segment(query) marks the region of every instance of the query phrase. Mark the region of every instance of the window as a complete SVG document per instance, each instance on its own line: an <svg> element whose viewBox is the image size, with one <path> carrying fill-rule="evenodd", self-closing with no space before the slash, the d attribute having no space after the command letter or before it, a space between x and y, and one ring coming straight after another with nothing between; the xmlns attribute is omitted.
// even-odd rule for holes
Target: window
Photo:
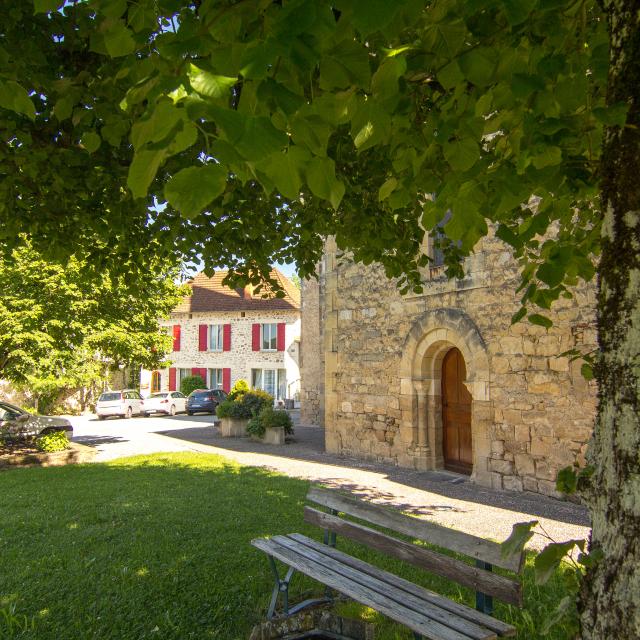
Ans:
<svg viewBox="0 0 640 640"><path fill-rule="evenodd" d="M187 368L179 368L178 371L178 379L179 383L181 383L183 379L192 375L192 373L191 369Z"/></svg>
<svg viewBox="0 0 640 640"><path fill-rule="evenodd" d="M218 368L214 369L208 369L208 374L207 385L208 389L222 389L223 385L223 369Z"/></svg>
<svg viewBox="0 0 640 640"><path fill-rule="evenodd" d="M268 324L261 324L261 351L270 350L277 351L277 323L272 323Z"/></svg>
<svg viewBox="0 0 640 640"><path fill-rule="evenodd" d="M151 378L151 393L159 392L161 388L161 374L157 371L153 371Z"/></svg>
<svg viewBox="0 0 640 640"><path fill-rule="evenodd" d="M285 399L287 391L286 369L252 369L252 387L264 390L272 395L277 399Z"/></svg>
<svg viewBox="0 0 640 640"><path fill-rule="evenodd" d="M224 325L220 324L209 325L209 351L223 351L223 337Z"/></svg>

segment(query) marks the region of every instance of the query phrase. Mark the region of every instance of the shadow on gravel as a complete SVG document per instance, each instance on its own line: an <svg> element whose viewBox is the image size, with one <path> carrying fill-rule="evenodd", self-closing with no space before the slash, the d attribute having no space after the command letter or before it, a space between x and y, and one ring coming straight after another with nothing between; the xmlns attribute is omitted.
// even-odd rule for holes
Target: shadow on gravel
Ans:
<svg viewBox="0 0 640 640"><path fill-rule="evenodd" d="M430 492L444 497L497 507L537 517L543 517L574 525L591 526L587 509L581 505L529 492L502 491L479 486L471 482L468 477L445 471L418 471L381 463L327 453L324 442L324 428L296 426L294 436L288 439L284 447L253 442L247 438L222 438L218 428L210 425L205 427L156 432L166 436L230 451L266 454L287 459L313 462L338 467L349 468L383 474L389 480L405 486ZM418 515L428 515L436 511L461 511L456 507L444 505L425 505L420 507L405 504L395 496L374 488L351 483L343 476L333 478L322 478L322 483L359 494L369 499L379 501Z"/></svg>

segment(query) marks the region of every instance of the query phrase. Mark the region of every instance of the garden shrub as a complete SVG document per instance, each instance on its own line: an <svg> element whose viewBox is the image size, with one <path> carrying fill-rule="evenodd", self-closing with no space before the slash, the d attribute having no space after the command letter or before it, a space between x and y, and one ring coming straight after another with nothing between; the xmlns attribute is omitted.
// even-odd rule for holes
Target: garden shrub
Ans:
<svg viewBox="0 0 640 640"><path fill-rule="evenodd" d="M36 445L37 449L43 452L50 453L66 450L69 446L69 441L65 431L56 431L40 435L36 440Z"/></svg>
<svg viewBox="0 0 640 640"><path fill-rule="evenodd" d="M228 395L228 400L235 400L240 398L246 394L250 390L248 383L244 379L240 379L236 381Z"/></svg>
<svg viewBox="0 0 640 640"><path fill-rule="evenodd" d="M251 418L258 415L263 408L267 406L272 406L273 402L273 396L266 392L258 389L251 389L242 395L238 395L234 400L227 398L224 402L220 403L216 409L216 415L220 418Z"/></svg>
<svg viewBox="0 0 640 640"><path fill-rule="evenodd" d="M247 409L243 406L241 402L226 399L216 407L216 416L221 419L226 418L246 418L250 417L250 414L247 415Z"/></svg>
<svg viewBox="0 0 640 640"><path fill-rule="evenodd" d="M203 378L199 375L191 375L193 376L188 376L182 379L180 383L180 390L186 397L192 392L197 389L206 389L206 383Z"/></svg>
<svg viewBox="0 0 640 640"><path fill-rule="evenodd" d="M266 429L274 427L283 427L286 435L293 434L294 430L291 417L287 411L273 408L272 406L265 406L258 415L254 416L249 422L247 426L247 433L253 436L260 437L264 436Z"/></svg>

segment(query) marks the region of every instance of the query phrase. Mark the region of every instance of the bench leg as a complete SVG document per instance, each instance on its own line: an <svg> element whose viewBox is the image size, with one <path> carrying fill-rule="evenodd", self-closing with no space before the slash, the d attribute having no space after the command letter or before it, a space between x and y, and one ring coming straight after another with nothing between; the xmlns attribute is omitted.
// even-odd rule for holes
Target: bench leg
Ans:
<svg viewBox="0 0 640 640"><path fill-rule="evenodd" d="M279 594L282 594L283 600L283 609L284 615L289 615L289 605L288 590L291 579L295 571L294 567L290 567L287 572L284 579L280 579L279 573L273 557L272 556L268 556L271 568L275 579L275 583L267 615L268 620L269 619L273 618Z"/></svg>
<svg viewBox="0 0 640 640"><path fill-rule="evenodd" d="M489 615L493 615L493 600L492 596L480 592L476 592L476 609L479 611ZM482 569L492 571L492 564L480 560L476 560L476 566Z"/></svg>

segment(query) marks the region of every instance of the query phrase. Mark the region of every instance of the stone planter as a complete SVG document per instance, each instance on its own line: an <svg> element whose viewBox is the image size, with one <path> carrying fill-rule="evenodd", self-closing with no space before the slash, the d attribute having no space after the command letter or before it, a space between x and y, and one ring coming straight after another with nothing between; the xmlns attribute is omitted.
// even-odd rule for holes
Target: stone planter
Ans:
<svg viewBox="0 0 640 640"><path fill-rule="evenodd" d="M19 467L23 467L40 466L45 467L92 462L97 453L96 449L72 441L69 448L63 451L53 453L37 452L29 452L25 453L17 452L0 455L0 469L7 469Z"/></svg>
<svg viewBox="0 0 640 640"><path fill-rule="evenodd" d="M242 437L246 435L246 427L250 419L242 418L230 418L221 418L221 424L220 429L222 437Z"/></svg>
<svg viewBox="0 0 640 640"><path fill-rule="evenodd" d="M285 432L284 427L267 427L264 436L260 437L252 437L253 440L266 444L277 445L285 445Z"/></svg>

